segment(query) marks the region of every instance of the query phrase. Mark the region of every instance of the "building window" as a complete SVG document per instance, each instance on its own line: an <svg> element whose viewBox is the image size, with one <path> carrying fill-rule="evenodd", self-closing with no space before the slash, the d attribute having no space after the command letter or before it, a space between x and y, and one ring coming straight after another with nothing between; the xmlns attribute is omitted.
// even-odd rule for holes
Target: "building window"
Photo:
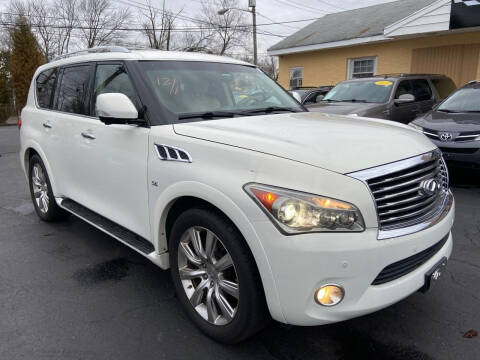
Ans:
<svg viewBox="0 0 480 360"><path fill-rule="evenodd" d="M377 57L364 57L366 58L349 59L348 68L348 79L371 77L376 75L377 65Z"/></svg>
<svg viewBox="0 0 480 360"><path fill-rule="evenodd" d="M290 71L290 87L291 89L295 88L300 87L302 86L303 76L303 67L295 67L297 68L292 68Z"/></svg>

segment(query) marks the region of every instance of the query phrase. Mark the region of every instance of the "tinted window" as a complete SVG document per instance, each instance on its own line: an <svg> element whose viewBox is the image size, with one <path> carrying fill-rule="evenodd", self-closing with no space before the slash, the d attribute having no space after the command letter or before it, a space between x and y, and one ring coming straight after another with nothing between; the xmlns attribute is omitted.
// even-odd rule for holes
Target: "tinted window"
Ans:
<svg viewBox="0 0 480 360"><path fill-rule="evenodd" d="M308 95L304 101L304 104L310 104L317 103L317 97L326 93L326 91L314 91Z"/></svg>
<svg viewBox="0 0 480 360"><path fill-rule="evenodd" d="M94 92L92 108L95 109L96 97L101 94L106 93L121 93L130 98L137 108L137 110L140 108L134 87L124 69L123 65L119 64L107 64L103 65L98 65L96 71Z"/></svg>
<svg viewBox="0 0 480 360"><path fill-rule="evenodd" d="M429 84L427 80L419 79L415 80L412 80L413 95L415 96L415 101L423 101L430 100L432 97L432 91Z"/></svg>
<svg viewBox="0 0 480 360"><path fill-rule="evenodd" d="M64 69L58 94L57 109L64 112L88 115L89 113L88 109L87 98L89 83L90 65L81 65L79 66L68 67Z"/></svg>
<svg viewBox="0 0 480 360"><path fill-rule="evenodd" d="M54 69L49 69L39 74L36 80L36 92L37 100L39 107L49 109L51 108L52 100L52 96L54 92L54 88L57 75L57 68L52 68Z"/></svg>
<svg viewBox="0 0 480 360"><path fill-rule="evenodd" d="M438 78L432 79L433 84L435 87L440 97L440 99L444 99L448 97L452 92L456 90L456 86L454 82L449 78L445 77L446 78Z"/></svg>
<svg viewBox="0 0 480 360"><path fill-rule="evenodd" d="M399 99L401 95L403 95L408 94L413 95L413 92L411 82L408 80L404 80L400 82L397 88L395 95L395 99Z"/></svg>

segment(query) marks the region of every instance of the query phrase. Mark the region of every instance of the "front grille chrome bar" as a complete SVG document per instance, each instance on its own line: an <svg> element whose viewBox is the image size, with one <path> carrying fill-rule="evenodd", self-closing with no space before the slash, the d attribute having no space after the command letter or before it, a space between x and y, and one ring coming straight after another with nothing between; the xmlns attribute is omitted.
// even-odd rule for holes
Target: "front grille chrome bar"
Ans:
<svg viewBox="0 0 480 360"><path fill-rule="evenodd" d="M348 175L363 181L368 187L375 202L379 227L378 239L385 239L405 235L422 230L441 220L448 212L453 204L453 197L449 190L448 170L438 149L428 153L392 163L348 174ZM425 183L436 182L436 188L433 193L429 193Z"/></svg>

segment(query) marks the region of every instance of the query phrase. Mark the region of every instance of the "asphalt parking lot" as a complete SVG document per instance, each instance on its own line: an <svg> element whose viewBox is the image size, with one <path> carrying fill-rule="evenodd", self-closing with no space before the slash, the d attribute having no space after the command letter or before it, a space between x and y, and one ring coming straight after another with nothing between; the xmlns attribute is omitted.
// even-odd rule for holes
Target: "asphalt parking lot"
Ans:
<svg viewBox="0 0 480 360"><path fill-rule="evenodd" d="M48 224L39 221L31 204L25 178L21 171L18 157L19 141L16 126L0 127L0 359L265 359L430 359L479 359L480 337L464 338L464 333L471 329L480 330L480 175L466 171L453 173L453 191L456 198L457 212L454 230L454 251L442 280L427 294L417 293L403 301L380 312L342 323L310 328L284 326L273 322L253 339L235 346L220 345L203 336L189 321L176 300L168 272L161 270L138 254L73 216L63 223Z"/></svg>

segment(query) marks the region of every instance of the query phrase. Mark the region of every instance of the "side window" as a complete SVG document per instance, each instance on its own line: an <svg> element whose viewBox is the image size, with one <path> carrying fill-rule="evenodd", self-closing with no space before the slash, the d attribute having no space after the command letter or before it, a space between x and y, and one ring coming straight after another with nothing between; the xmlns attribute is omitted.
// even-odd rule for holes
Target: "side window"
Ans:
<svg viewBox="0 0 480 360"><path fill-rule="evenodd" d="M88 106L88 94L90 69L91 69L90 65L80 65L65 68L62 75L60 87L58 92L57 109L65 112L85 115L89 115Z"/></svg>
<svg viewBox="0 0 480 360"><path fill-rule="evenodd" d="M445 77L441 78L436 78L432 79L432 82L436 89L439 95L441 100L445 99L446 98L456 90L456 86L454 82L449 78L448 77Z"/></svg>
<svg viewBox="0 0 480 360"><path fill-rule="evenodd" d="M94 94L93 93L92 107L93 111L96 115L95 105L97 96L106 93L121 93L129 97L136 107L140 109L140 105L133 85L124 69L123 65L119 64L98 64L95 77Z"/></svg>
<svg viewBox="0 0 480 360"><path fill-rule="evenodd" d="M412 82L413 94L415 97L415 101L424 101L431 100L432 98L432 91L429 84L427 80L423 79L418 79L410 81Z"/></svg>
<svg viewBox="0 0 480 360"><path fill-rule="evenodd" d="M407 94L414 95L413 92L412 86L410 80L402 80L398 85L395 95L395 99L399 99L400 96L403 95Z"/></svg>
<svg viewBox="0 0 480 360"><path fill-rule="evenodd" d="M304 104L313 104L317 102L317 97L323 93L320 91L314 91L308 95L304 101Z"/></svg>
<svg viewBox="0 0 480 360"><path fill-rule="evenodd" d="M36 81L36 92L37 102L40 108L51 109L52 101L52 96L54 93L54 89L55 83L57 76L57 68L53 68L44 71L37 76Z"/></svg>

